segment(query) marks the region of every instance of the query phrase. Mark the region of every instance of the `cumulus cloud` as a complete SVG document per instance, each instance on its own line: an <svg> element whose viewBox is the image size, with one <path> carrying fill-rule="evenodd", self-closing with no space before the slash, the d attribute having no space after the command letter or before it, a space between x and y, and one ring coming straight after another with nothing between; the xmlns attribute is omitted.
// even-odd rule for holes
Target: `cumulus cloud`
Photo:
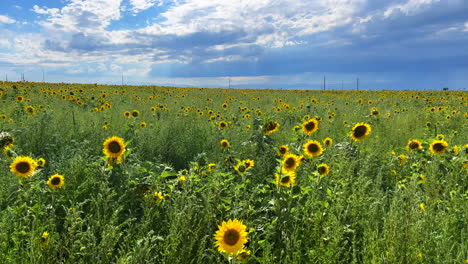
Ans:
<svg viewBox="0 0 468 264"><path fill-rule="evenodd" d="M121 19L120 7L122 0L70 0L68 4L61 9L45 7L41 8L36 5L32 8L34 12L41 15L47 15L47 18L39 23L41 25L46 29L65 32L98 32L102 31L111 24L112 21Z"/></svg>
<svg viewBox="0 0 468 264"><path fill-rule="evenodd" d="M12 24L16 22L16 20L4 15L0 15L0 24Z"/></svg>

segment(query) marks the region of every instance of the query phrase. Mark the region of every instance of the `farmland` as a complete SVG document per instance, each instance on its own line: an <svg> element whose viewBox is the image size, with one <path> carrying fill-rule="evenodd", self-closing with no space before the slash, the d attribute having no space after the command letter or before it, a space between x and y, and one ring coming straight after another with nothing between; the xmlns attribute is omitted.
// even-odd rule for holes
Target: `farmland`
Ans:
<svg viewBox="0 0 468 264"><path fill-rule="evenodd" d="M0 172L0 263L435 263L468 263L468 105L468 93L461 91L350 91L215 89L144 86L115 86L88 84L17 83L3 81L0 85L0 131L1 135Z"/></svg>

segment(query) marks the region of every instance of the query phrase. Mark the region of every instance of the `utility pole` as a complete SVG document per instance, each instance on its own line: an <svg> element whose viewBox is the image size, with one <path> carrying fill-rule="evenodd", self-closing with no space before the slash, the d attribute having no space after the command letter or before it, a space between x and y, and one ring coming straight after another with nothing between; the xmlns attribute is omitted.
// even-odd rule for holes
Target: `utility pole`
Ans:
<svg viewBox="0 0 468 264"><path fill-rule="evenodd" d="M43 76L42 81L44 84L45 80L45 75L43 67L42 69L42 74Z"/></svg>
<svg viewBox="0 0 468 264"><path fill-rule="evenodd" d="M228 87L230 90L231 86L231 79L229 75L228 80Z"/></svg>
<svg viewBox="0 0 468 264"><path fill-rule="evenodd" d="M6 82L8 82L8 75L6 74L5 73L6 77Z"/></svg>
<svg viewBox="0 0 468 264"><path fill-rule="evenodd" d="M323 82L323 90L327 89L326 88L326 78L324 75Z"/></svg>

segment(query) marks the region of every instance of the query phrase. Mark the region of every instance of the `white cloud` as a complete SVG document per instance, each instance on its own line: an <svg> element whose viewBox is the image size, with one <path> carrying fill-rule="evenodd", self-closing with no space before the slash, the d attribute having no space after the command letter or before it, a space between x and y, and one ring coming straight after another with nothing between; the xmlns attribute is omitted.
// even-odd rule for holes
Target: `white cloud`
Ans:
<svg viewBox="0 0 468 264"><path fill-rule="evenodd" d="M152 7L153 6L159 1L161 3L163 3L159 0L130 0L130 3L132 7L132 11L135 13L138 13Z"/></svg>
<svg viewBox="0 0 468 264"><path fill-rule="evenodd" d="M428 7L433 4L440 2L440 0L410 0L404 4L400 4L394 5L388 8L384 13L384 17L387 18L391 16L396 12L400 12L406 15L411 15L420 12L422 8L423 9Z"/></svg>
<svg viewBox="0 0 468 264"><path fill-rule="evenodd" d="M465 28L464 29L465 32L468 32L468 22L465 22L464 25Z"/></svg>
<svg viewBox="0 0 468 264"><path fill-rule="evenodd" d="M105 28L109 26L112 21L121 19L120 7L122 0L70 0L68 4L61 9L53 8L41 8L36 5L33 7L33 11L42 15L48 15L48 18L44 21L39 22L41 25L50 30L66 32L99 32L105 30Z"/></svg>
<svg viewBox="0 0 468 264"><path fill-rule="evenodd" d="M16 20L4 15L0 15L0 24L11 24L16 22Z"/></svg>

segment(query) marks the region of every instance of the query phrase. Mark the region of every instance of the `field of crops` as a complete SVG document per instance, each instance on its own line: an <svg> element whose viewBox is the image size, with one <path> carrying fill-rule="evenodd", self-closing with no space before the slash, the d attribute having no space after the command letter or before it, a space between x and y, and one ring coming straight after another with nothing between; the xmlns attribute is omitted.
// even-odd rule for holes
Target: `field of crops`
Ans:
<svg viewBox="0 0 468 264"><path fill-rule="evenodd" d="M468 110L468 93L459 91L307 91L208 89L163 87L110 86L90 84L0 83L0 263L392 263L468 263Z"/></svg>

